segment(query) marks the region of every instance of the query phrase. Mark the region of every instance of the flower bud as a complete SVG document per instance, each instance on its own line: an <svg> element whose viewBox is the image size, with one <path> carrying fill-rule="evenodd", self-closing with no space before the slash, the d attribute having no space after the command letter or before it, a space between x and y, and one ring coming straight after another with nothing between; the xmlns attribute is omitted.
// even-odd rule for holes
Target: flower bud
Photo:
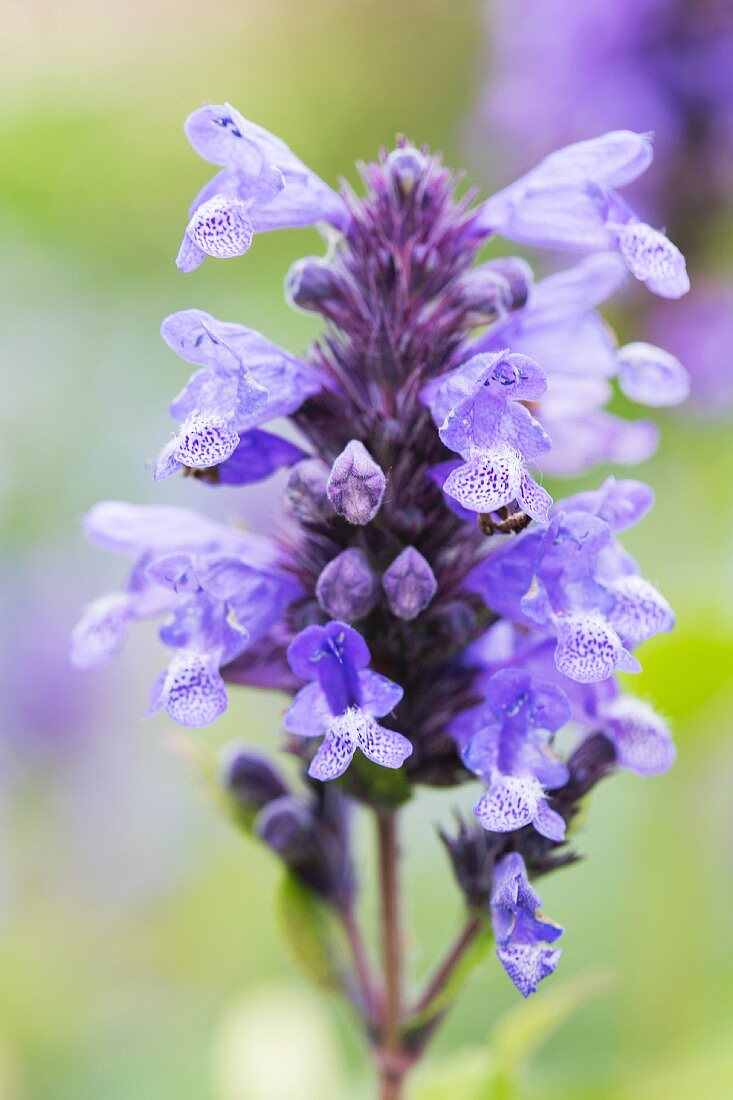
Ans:
<svg viewBox="0 0 733 1100"><path fill-rule="evenodd" d="M317 523L327 521L332 515L327 492L328 466L318 458L309 458L297 463L291 470L285 491L285 500L292 513L303 522Z"/></svg>
<svg viewBox="0 0 733 1100"><path fill-rule="evenodd" d="M377 581L363 552L355 547L345 550L323 568L316 585L316 594L321 607L334 619L351 622L364 617L371 611L375 604L378 591Z"/></svg>
<svg viewBox="0 0 733 1100"><path fill-rule="evenodd" d="M429 563L413 546L405 548L393 561L384 574L382 582L390 609L395 616L406 621L413 620L429 605L437 590L437 583Z"/></svg>
<svg viewBox="0 0 733 1100"><path fill-rule="evenodd" d="M261 812L256 823L257 833L266 845L281 858L309 889L331 904L343 907L353 899L354 882L353 868L345 849L348 835L347 824L342 814L334 820L324 812L323 806L317 801L310 803L293 796L286 796L269 803Z"/></svg>
<svg viewBox="0 0 733 1100"><path fill-rule="evenodd" d="M362 526L368 524L379 511L386 486L386 477L362 443L352 439L334 462L327 482L327 495L334 509L350 523Z"/></svg>
<svg viewBox="0 0 733 1100"><path fill-rule="evenodd" d="M339 294L339 284L330 265L326 261L316 257L306 257L296 261L291 267L286 278L285 289L287 300L297 308L306 311L322 312L324 306L333 301Z"/></svg>
<svg viewBox="0 0 733 1100"><path fill-rule="evenodd" d="M386 162L387 171L395 181L403 197L409 196L418 181L425 171L428 162L426 158L419 150L412 146L406 145L391 152L388 156Z"/></svg>
<svg viewBox="0 0 733 1100"><path fill-rule="evenodd" d="M265 757L239 744L228 746L223 757L221 773L223 785L246 810L260 810L271 802L288 794L288 788L276 770Z"/></svg>

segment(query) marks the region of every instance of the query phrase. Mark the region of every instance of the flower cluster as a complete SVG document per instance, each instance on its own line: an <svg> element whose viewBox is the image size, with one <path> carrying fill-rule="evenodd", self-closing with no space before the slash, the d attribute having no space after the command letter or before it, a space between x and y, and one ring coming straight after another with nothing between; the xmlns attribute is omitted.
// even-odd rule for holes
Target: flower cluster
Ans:
<svg viewBox="0 0 733 1100"><path fill-rule="evenodd" d="M193 113L185 128L195 150L222 169L195 201L177 264L188 272L205 259L244 254L257 231L323 223L331 245L327 257L300 260L287 277L288 298L297 308L319 312L328 324L324 338L299 359L249 328L190 309L163 321L165 343L197 369L169 409L179 427L152 467L155 480L181 470L208 485L242 486L269 478L282 503L278 534L266 537L180 509L109 502L96 505L84 520L87 537L99 547L134 559L126 588L91 604L73 633L72 660L80 668L102 667L118 654L131 622L161 616L160 639L171 651L170 663L153 685L150 706L186 726L207 726L224 711L232 683L276 689L292 697L284 716L287 749L301 764L306 794L293 791L266 762L239 745L224 765L224 786L256 823L256 831L313 892L338 908L348 908L357 889L346 824L355 799L382 812L408 799L418 783L446 786L481 781L474 826L445 839L469 907L492 916L499 960L524 996L557 966L559 928L538 915L540 900L527 879L574 858L563 846L580 801L614 764L647 775L667 769L675 755L666 725L648 706L621 693L614 674L638 670L637 646L674 625L671 609L616 539L648 510L653 494L639 481L608 479L600 489L555 503L540 482L543 470L577 470L603 459L634 463L657 442L650 424L621 422L605 411L614 377L627 397L651 405L679 401L686 393L685 370L665 351L639 343L619 349L594 308L631 272L658 293L674 298L688 289L684 261L673 244L638 218L617 191L650 165L651 147L647 135L619 131L555 153L516 184L484 202L456 198L454 179L437 158L404 142L364 170L366 197L334 193L275 138L224 104ZM563 245L591 255L535 286L527 263L512 257L475 263L480 248L495 234L542 246ZM564 760L554 745L556 733L570 725L577 744Z"/></svg>

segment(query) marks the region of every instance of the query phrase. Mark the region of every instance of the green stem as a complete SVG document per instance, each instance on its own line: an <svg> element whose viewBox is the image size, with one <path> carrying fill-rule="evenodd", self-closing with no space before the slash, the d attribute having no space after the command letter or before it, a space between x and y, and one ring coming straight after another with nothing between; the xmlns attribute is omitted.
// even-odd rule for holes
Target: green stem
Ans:
<svg viewBox="0 0 733 1100"><path fill-rule="evenodd" d="M457 967L483 927L485 922L481 916L477 915L469 917L456 940L444 957L413 1008L412 1015L421 1016L429 1010L433 1003L444 991Z"/></svg>

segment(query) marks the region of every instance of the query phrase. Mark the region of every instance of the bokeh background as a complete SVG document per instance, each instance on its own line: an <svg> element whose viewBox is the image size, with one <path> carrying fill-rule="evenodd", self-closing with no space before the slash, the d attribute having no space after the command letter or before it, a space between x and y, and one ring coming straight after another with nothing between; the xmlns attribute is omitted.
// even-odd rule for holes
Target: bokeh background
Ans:
<svg viewBox="0 0 733 1100"><path fill-rule="evenodd" d="M271 903L278 872L266 853L246 843L208 804L179 760L166 718L139 721L160 656L150 632L140 630L114 670L81 676L66 667L66 639L81 603L119 582L124 565L83 545L78 518L99 497L191 504L222 515L236 509L236 496L190 483L151 484L146 466L169 431L165 405L185 376L156 333L165 313L194 305L259 329L296 351L316 332L311 320L289 311L282 300L282 279L291 260L321 247L313 231L262 235L244 262L211 264L184 278L173 265L188 202L210 173L182 139L181 120L204 100L227 100L283 137L326 180L357 179L353 165L402 132L439 150L484 188L508 182L520 156L478 114L492 61L492 10L469 0L307 0L2 0L0 7L0 297L3 373L0 395L0 512L3 530L0 695L0 1095L3 1100L330 1100L371 1096L365 1055L344 1014L306 988L279 941ZM644 673L632 685L671 719L680 751L675 771L654 781L619 775L596 792L577 841L589 859L544 881L545 911L567 927L563 975L601 964L614 976L613 989L569 1020L531 1065L527 1093L540 1098L726 1098L733 1095L733 439L730 420L731 342L710 340L703 324L713 399L660 415L663 449L639 473L657 490L657 508L627 543L679 612L678 630L643 647ZM458 923L461 909L433 826L471 798L467 791L424 798L408 811L413 969L424 973ZM477 970L434 1047L434 1067L465 1044L481 1045L516 995L497 963ZM240 691L210 738L276 745L281 699ZM732 251L733 215L722 203L695 262L724 273ZM627 337L644 289L639 287L613 318ZM530 120L541 104L535 97L522 108Z"/></svg>

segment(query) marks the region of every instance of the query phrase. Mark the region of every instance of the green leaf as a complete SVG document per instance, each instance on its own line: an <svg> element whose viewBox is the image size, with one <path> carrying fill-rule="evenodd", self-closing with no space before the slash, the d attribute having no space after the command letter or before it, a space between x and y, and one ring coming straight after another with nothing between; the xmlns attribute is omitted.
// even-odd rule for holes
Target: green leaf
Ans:
<svg viewBox="0 0 733 1100"><path fill-rule="evenodd" d="M290 871L286 870L280 886L277 898L277 915L280 932L292 958L303 975L317 987L332 992L341 992L343 987L343 964L339 957L342 937L332 911L318 898Z"/></svg>

